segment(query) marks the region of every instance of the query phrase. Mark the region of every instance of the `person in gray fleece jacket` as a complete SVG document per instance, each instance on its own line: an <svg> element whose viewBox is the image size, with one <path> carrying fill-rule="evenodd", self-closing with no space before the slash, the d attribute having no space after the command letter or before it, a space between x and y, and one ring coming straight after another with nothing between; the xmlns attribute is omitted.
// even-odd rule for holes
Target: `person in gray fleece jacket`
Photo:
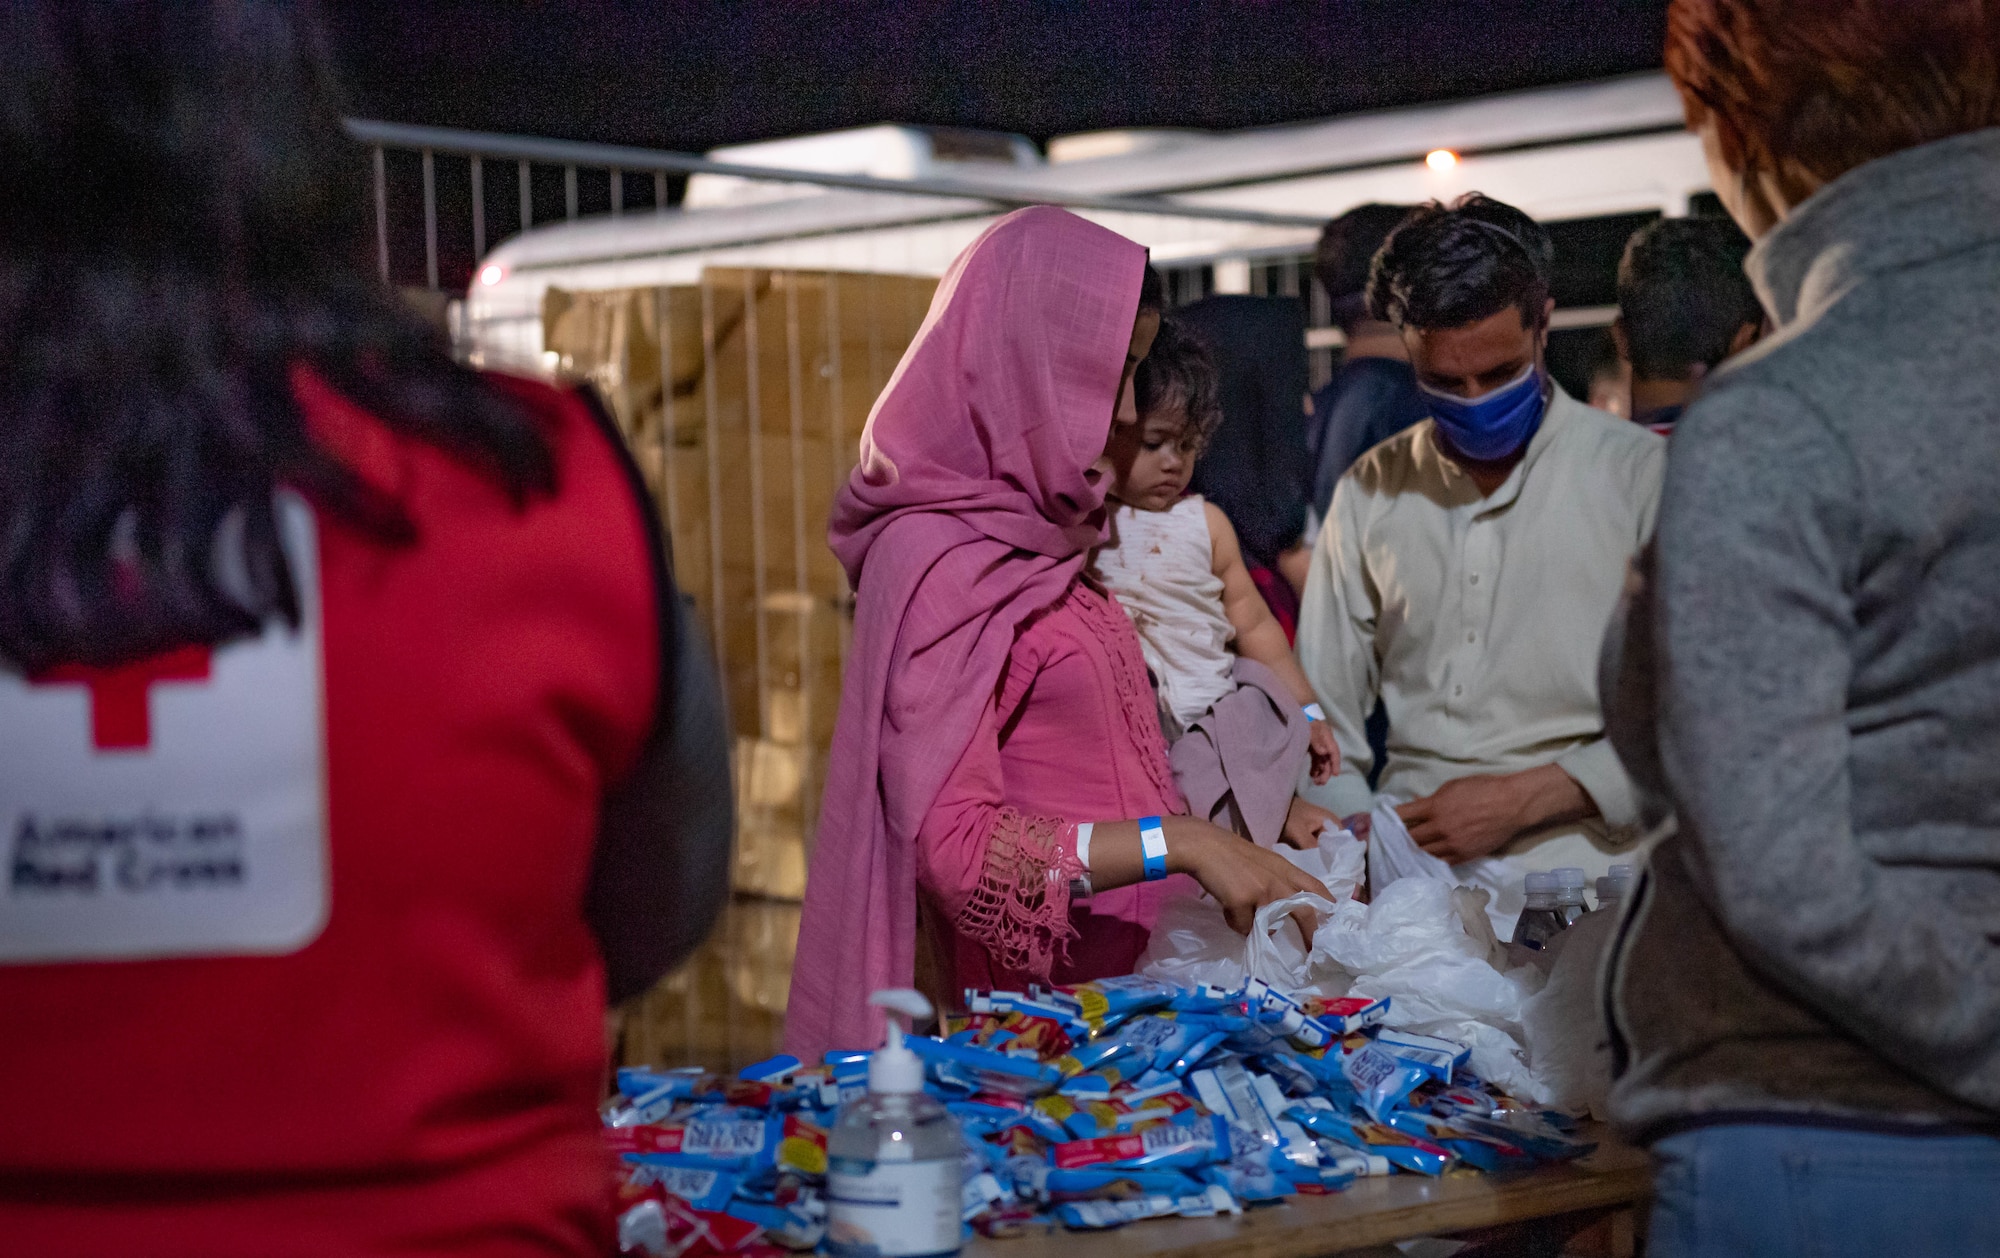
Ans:
<svg viewBox="0 0 2000 1258"><path fill-rule="evenodd" d="M1611 740L1671 833L1654 851L1607 966L1617 1123L1657 1157L1651 1258L1696 1254L2000 1254L2000 667L2000 128L2000 7L1987 0L1674 0L1667 61L1707 147L1719 196L1757 244L1746 266L1772 321L1771 335L1716 376L1673 434L1656 537L1607 643L1603 685Z"/></svg>

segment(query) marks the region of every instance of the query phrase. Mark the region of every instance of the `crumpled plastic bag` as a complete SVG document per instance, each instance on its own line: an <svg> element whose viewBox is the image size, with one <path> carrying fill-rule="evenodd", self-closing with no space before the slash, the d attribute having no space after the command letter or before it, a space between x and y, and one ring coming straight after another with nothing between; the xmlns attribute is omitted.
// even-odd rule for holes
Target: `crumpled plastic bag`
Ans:
<svg viewBox="0 0 2000 1258"><path fill-rule="evenodd" d="M1170 901L1164 906L1137 970L1141 974L1186 987L1209 983L1228 988L1240 987L1252 975L1285 990L1303 989L1309 982L1307 946L1288 915L1303 904L1321 915L1332 912L1336 903L1351 898L1365 876L1366 847L1348 831L1322 830L1318 849L1300 850L1281 845L1273 849L1327 887L1331 900L1308 894L1290 897L1262 907L1250 936L1239 935L1225 922L1219 905L1207 896Z"/></svg>
<svg viewBox="0 0 2000 1258"><path fill-rule="evenodd" d="M1323 881L1335 898L1298 895L1263 906L1247 939L1228 928L1217 903L1205 897L1173 903L1162 913L1139 972L1168 982L1236 987L1253 975L1292 995L1390 997L1386 1026L1466 1043L1472 1072L1523 1100L1580 1109L1603 1095L1591 1057L1602 1030L1593 1000L1595 968L1607 941L1595 927L1547 953L1523 955L1499 942L1486 889L1455 885L1452 868L1435 861L1444 874L1405 875L1379 887L1368 905L1351 899L1363 871L1364 845L1343 832L1324 836L1317 852L1279 851ZM1289 916L1301 906L1312 909L1320 921L1308 948ZM1542 1001L1552 967L1563 971L1563 984Z"/></svg>
<svg viewBox="0 0 2000 1258"><path fill-rule="evenodd" d="M1535 967L1495 968L1497 942L1486 925L1484 891L1456 887L1434 878L1401 878L1380 891L1367 906L1352 902L1337 907L1314 934L1311 973L1320 994L1391 998L1385 1025L1462 1042L1471 1049L1470 1066L1477 1075L1524 1099L1542 1102L1546 1092L1529 1067L1523 1027L1524 1005L1541 987L1542 975Z"/></svg>
<svg viewBox="0 0 2000 1258"><path fill-rule="evenodd" d="M1381 796L1372 812L1368 860L1370 886L1377 894L1404 877L1420 877L1487 891L1487 912L1494 931L1502 939L1509 937L1525 905L1519 877L1505 860L1483 857L1453 865L1417 846L1395 809L1398 800Z"/></svg>

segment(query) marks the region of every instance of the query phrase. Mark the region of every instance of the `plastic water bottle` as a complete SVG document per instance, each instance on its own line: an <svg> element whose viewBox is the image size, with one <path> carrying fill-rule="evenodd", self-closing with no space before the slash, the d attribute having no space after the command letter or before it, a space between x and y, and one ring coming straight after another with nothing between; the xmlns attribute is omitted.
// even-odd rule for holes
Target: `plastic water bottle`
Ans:
<svg viewBox="0 0 2000 1258"><path fill-rule="evenodd" d="M1557 880L1553 873L1539 872L1525 875L1525 906L1512 936L1512 942L1537 950L1543 948L1547 940L1559 933L1570 924L1557 907Z"/></svg>
<svg viewBox="0 0 2000 1258"><path fill-rule="evenodd" d="M1609 867L1609 872L1596 880L1596 887L1599 911L1610 910L1615 911L1628 893L1634 876L1633 866L1626 864L1615 864Z"/></svg>
<svg viewBox="0 0 2000 1258"><path fill-rule="evenodd" d="M1588 910L1584 895L1587 882L1586 871L1577 867L1561 867L1552 871L1556 884L1556 908L1563 917L1565 925L1572 924Z"/></svg>
<svg viewBox="0 0 2000 1258"><path fill-rule="evenodd" d="M916 990L875 992L869 1003L891 1010L886 1045L870 1056L867 1096L844 1107L829 1138L828 1219L827 1247L838 1258L909 1258L956 1253L961 1247L962 1151L958 1124L939 1102L924 1091L922 1060L904 1044L904 1029L895 1021L894 1012L916 1019L931 1013L930 1003Z"/></svg>

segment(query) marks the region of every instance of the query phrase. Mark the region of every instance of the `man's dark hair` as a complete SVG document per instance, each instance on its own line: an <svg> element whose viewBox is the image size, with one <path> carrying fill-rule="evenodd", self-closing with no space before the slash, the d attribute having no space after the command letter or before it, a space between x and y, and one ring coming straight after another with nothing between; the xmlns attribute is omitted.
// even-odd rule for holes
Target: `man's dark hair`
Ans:
<svg viewBox="0 0 2000 1258"><path fill-rule="evenodd" d="M167 5L113 0L12 0L0 5L0 380L0 656L29 671L57 662L108 663L255 632L273 615L298 622L300 599L279 538L272 491L283 484L306 492L323 512L390 546L414 541L415 527L398 498L361 477L307 430L292 374L306 369L396 432L446 449L519 501L555 486L553 455L530 415L462 365L374 273L366 151L346 138L319 31L305 4L236 0ZM215 555L224 520L238 521L243 588L219 579Z"/></svg>
<svg viewBox="0 0 2000 1258"><path fill-rule="evenodd" d="M1164 318L1149 355L1136 370L1134 384L1136 406L1142 419L1162 408L1179 408L1186 418L1178 444L1188 453L1199 454L1222 420L1215 367L1202 343L1179 321L1170 316Z"/></svg>
<svg viewBox="0 0 2000 1258"><path fill-rule="evenodd" d="M1314 270L1331 302L1333 322L1345 327L1367 315L1366 293L1372 260L1385 241L1410 212L1412 206L1369 203L1354 208L1327 223L1315 249Z"/></svg>
<svg viewBox="0 0 2000 1258"><path fill-rule="evenodd" d="M1618 270L1617 296L1626 347L1636 377L1659 380L1686 380L1697 367L1712 368L1726 356L1733 338L1745 324L1759 324L1765 314L1742 267L1751 242L1733 222L1723 217L1663 219L1640 230L1629 240Z"/></svg>
<svg viewBox="0 0 2000 1258"><path fill-rule="evenodd" d="M1373 317L1398 325L1429 329L1457 327L1485 319L1511 306L1519 309L1524 325L1539 326L1548 294L1554 247L1545 229L1520 210L1474 191L1447 205L1434 201L1413 209L1375 256L1368 285L1368 306Z"/></svg>

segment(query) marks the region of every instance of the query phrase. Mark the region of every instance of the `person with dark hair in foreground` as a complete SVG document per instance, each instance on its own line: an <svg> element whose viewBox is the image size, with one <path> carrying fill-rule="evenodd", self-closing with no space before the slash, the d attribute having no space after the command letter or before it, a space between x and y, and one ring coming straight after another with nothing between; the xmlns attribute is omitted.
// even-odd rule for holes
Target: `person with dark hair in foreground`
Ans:
<svg viewBox="0 0 2000 1258"><path fill-rule="evenodd" d="M1665 437L1706 377L1727 358L1755 343L1765 316L1743 267L1751 242L1731 220L1714 217L1665 219L1643 228L1629 240L1618 269L1618 316L1611 329L1621 358L1630 366L1631 419Z"/></svg>
<svg viewBox="0 0 2000 1258"><path fill-rule="evenodd" d="M1350 210L1326 224L1315 251L1314 270L1330 300L1332 320L1345 337L1341 363L1332 380L1313 395L1313 417L1307 432L1312 472L1310 542L1327 514L1336 483L1363 453L1427 417L1398 329L1369 315L1365 292L1374 255L1412 207L1369 203Z"/></svg>
<svg viewBox="0 0 2000 1258"><path fill-rule="evenodd" d="M1714 376L1676 426L1653 563L1605 650L1612 737L1655 811L1678 818L1644 871L1609 964L1614 1120L1656 1156L1650 1257L2000 1254L2000 685L2000 341L1993 317L2000 286L2000 10L1975 1L1674 0L1665 56L1726 208L1756 243L1747 266L1775 332Z"/></svg>
<svg viewBox="0 0 2000 1258"><path fill-rule="evenodd" d="M606 416L586 397L463 369L373 276L364 151L345 141L315 27L298 6L255 0L164 6L97 0L21 0L0 13L0 559L0 840L9 844L0 912L0 1250L20 1255L605 1254L612 1242L607 1158L595 1109L605 1075L604 1004L642 992L702 938L725 895L732 808L719 688L668 579L656 517Z"/></svg>
<svg viewBox="0 0 2000 1258"><path fill-rule="evenodd" d="M1415 210L1376 255L1369 290L1371 312L1400 331L1432 417L1371 450L1342 479L1312 559L1298 643L1298 655L1334 726L1343 762L1333 782L1300 793L1346 817L1374 807L1362 721L1379 697L1389 716L1388 758L1378 785L1422 849L1453 864L1498 855L1486 881L1501 884L1492 914L1510 922L1521 906L1520 875L1566 865L1604 872L1632 837L1637 813L1629 782L1603 735L1595 666L1604 626L1615 605L1627 563L1650 533L1664 453L1659 437L1570 399L1544 367L1552 247L1544 229L1512 207L1473 193L1449 206L1434 203Z"/></svg>

